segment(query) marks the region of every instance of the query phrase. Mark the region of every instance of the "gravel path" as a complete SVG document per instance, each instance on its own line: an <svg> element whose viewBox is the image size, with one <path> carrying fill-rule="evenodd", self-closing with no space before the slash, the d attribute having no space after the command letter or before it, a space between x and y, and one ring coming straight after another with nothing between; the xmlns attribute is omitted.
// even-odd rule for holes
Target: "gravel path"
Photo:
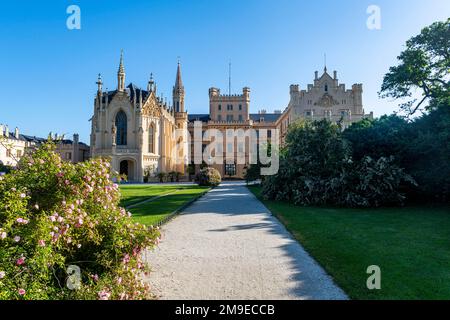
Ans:
<svg viewBox="0 0 450 320"><path fill-rule="evenodd" d="M153 270L146 280L150 282L153 291L162 299L347 299L346 295L290 235L279 221L271 215L267 208L240 182L227 182L211 191L162 228L163 240L156 250L146 253L146 258Z"/></svg>

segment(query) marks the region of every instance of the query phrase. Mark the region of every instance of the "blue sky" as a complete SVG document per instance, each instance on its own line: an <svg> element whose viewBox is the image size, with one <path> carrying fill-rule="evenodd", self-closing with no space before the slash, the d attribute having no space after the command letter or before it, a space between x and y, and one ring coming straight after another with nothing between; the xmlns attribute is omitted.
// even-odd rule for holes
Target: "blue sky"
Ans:
<svg viewBox="0 0 450 320"><path fill-rule="evenodd" d="M443 20L450 16L450 0L413 1L409 0L353 0L331 1L270 0L114 1L101 0L59 1L11 1L3 3L0 13L0 35L3 43L0 52L1 69L0 84L2 95L0 106L0 122L19 127L23 133L45 137L50 131L71 135L78 131L82 140L88 142L97 74L102 73L105 87L111 90L117 87L116 74L119 60L120 50L124 49L127 80L144 88L152 71L155 76L159 91L169 97L175 78L177 56L181 57L186 96L186 105L189 113L208 113L208 87L215 86L226 92L228 85L228 61L232 61L232 91L238 94L243 86L251 87L251 111L284 109L289 101L289 85L295 83L304 88L312 82L315 70L322 71L326 52L329 71L337 70L339 79L349 87L354 83L364 83L364 108L377 116L397 110L397 103L379 99L377 95L384 75L396 60L406 40L434 21ZM366 27L367 7L373 3L381 8L381 30L370 30ZM67 8L72 3L81 8L81 30L70 30L66 28Z"/></svg>

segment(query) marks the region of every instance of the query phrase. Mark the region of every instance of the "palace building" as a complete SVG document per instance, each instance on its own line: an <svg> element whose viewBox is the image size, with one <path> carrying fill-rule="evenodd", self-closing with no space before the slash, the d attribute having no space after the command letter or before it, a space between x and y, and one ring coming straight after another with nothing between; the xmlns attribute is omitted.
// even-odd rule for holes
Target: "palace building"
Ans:
<svg viewBox="0 0 450 320"><path fill-rule="evenodd" d="M103 91L103 83L100 74L97 83L98 87L94 105L91 134L91 156L110 157L113 169L127 176L129 181L142 182L145 175L152 176L159 172L180 172L185 179L194 174L205 164L213 166L226 178L243 178L246 170L251 163L253 137L238 140L236 132L247 132L251 128L256 134L256 141L266 142L274 137L283 145L289 124L299 119L327 119L341 124L343 128L364 118L372 118L373 114L365 114L362 99L362 84L355 84L347 91L345 84L339 83L336 70L331 77L325 68L321 77L316 70L313 84L309 84L306 90L301 90L299 85L290 85L290 102L284 111L250 113L250 88L244 87L241 94L221 94L220 89L214 87L209 89L209 113L201 114L188 114L185 110L185 92L181 75L181 67L178 63L171 105L157 95L156 83L151 76L145 91L131 83L125 87L125 70L122 53L117 78L117 89L113 91ZM221 154L223 161L219 163L209 163L194 161L194 155L201 145L200 154L215 140L205 134L211 129L222 134L223 140L214 149L214 155ZM201 134L194 135L196 126L201 123ZM259 139L261 131L265 140Z"/></svg>
<svg viewBox="0 0 450 320"><path fill-rule="evenodd" d="M176 171L184 174L187 160L187 114L184 110L184 87L182 81L180 64L178 64L175 85L173 89L173 105L171 106L161 98L157 96L157 87L152 75L145 90L140 88L131 83L125 87L125 70L122 52L117 77L117 89L112 91L103 91L102 87L103 83L100 74L97 83L98 87L96 97L94 101L94 111L91 126L91 153L93 157L101 156L110 158L113 169L127 176L129 181L142 182L145 175L152 175L157 172L167 172Z"/></svg>

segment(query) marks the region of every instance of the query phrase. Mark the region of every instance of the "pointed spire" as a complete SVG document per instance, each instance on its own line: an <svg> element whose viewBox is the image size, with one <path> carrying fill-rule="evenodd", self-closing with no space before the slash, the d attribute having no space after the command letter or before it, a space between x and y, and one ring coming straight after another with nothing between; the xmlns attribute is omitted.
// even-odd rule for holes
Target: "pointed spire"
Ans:
<svg viewBox="0 0 450 320"><path fill-rule="evenodd" d="M177 72L175 85L173 88L172 95L173 103L173 107L176 112L184 112L184 94L185 96L183 82L182 83L181 69L180 61L178 58Z"/></svg>
<svg viewBox="0 0 450 320"><path fill-rule="evenodd" d="M118 91L124 91L125 89L125 70L123 60L123 50L121 50L120 62L118 72Z"/></svg>
<svg viewBox="0 0 450 320"><path fill-rule="evenodd" d="M180 60L178 59L177 73L176 78L175 87L176 89L183 88L183 86L181 74L181 69Z"/></svg>
<svg viewBox="0 0 450 320"><path fill-rule="evenodd" d="M120 62L119 66L118 73L125 73L125 70L123 60L123 49L121 49Z"/></svg>
<svg viewBox="0 0 450 320"><path fill-rule="evenodd" d="M324 73L327 73L327 58L325 53L324 56Z"/></svg>

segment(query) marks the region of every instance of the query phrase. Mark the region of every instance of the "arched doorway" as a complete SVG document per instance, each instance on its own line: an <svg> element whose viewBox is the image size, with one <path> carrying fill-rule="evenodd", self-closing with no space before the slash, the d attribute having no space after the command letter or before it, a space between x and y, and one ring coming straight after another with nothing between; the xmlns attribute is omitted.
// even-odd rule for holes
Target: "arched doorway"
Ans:
<svg viewBox="0 0 450 320"><path fill-rule="evenodd" d="M122 175L126 175L128 181L132 181L135 179L134 170L134 161L130 160L121 160L119 164L119 174Z"/></svg>

